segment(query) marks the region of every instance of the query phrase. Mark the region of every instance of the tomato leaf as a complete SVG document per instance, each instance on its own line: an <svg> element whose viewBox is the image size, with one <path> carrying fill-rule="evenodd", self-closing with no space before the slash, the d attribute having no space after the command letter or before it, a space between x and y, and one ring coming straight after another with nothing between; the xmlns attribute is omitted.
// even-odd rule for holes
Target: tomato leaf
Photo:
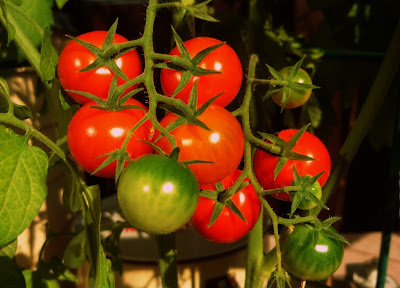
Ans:
<svg viewBox="0 0 400 288"><path fill-rule="evenodd" d="M18 26L18 31L22 33L30 42L36 48L40 46L42 41L42 37L41 33L46 27L50 27L54 25L53 10L52 12L53 1L43 0L23 0L17 9L8 9L8 17L13 18L14 25ZM22 49L17 46L17 56L19 62L25 59L25 54ZM16 5L8 1L7 1L9 6Z"/></svg>
<svg viewBox="0 0 400 288"><path fill-rule="evenodd" d="M58 55L52 43L51 34L50 28L46 28L44 31L42 42L40 58L40 68L42 76L42 80L44 81L48 81L52 80L55 76L55 72L58 61Z"/></svg>
<svg viewBox="0 0 400 288"><path fill-rule="evenodd" d="M215 201L215 203L212 214L211 215L210 220L208 226L209 228L215 222L225 206L225 204L218 201Z"/></svg>
<svg viewBox="0 0 400 288"><path fill-rule="evenodd" d="M73 237L71 241L68 244L64 252L63 261L64 264L68 267L72 269L76 269L82 266L84 263L86 259L86 250L87 232L84 228L83 230Z"/></svg>
<svg viewBox="0 0 400 288"><path fill-rule="evenodd" d="M7 7L5 1L0 1L0 7L5 18L6 25L5 26L6 29L8 33L7 34L7 46L14 40L15 34L15 28L11 23L8 18Z"/></svg>
<svg viewBox="0 0 400 288"><path fill-rule="evenodd" d="M14 259L15 254L17 249L18 241L18 239L15 239L15 240L8 244L2 247L1 246L0 253L0 257L7 257L11 259Z"/></svg>
<svg viewBox="0 0 400 288"><path fill-rule="evenodd" d="M107 101L104 100L98 97L93 94L87 92L79 91L75 90L65 89L65 91L75 93L86 97L92 100L97 103L101 106L103 106L103 107L107 105Z"/></svg>
<svg viewBox="0 0 400 288"><path fill-rule="evenodd" d="M242 213L237 207L236 204L231 200L233 199L228 199L225 203L226 206L236 215L240 218L247 224L247 220L246 219Z"/></svg>
<svg viewBox="0 0 400 288"><path fill-rule="evenodd" d="M2 147L0 154L0 169L2 174L0 184L0 219L2 219L2 225L0 225L0 247L13 241L25 228L29 226L38 213L47 195L47 187L46 183L48 164L48 158L45 152L39 148L29 146L28 141L29 137L16 135L13 131L8 129L0 125L0 147Z"/></svg>
<svg viewBox="0 0 400 288"><path fill-rule="evenodd" d="M76 179L71 173L67 173L66 178L64 185L63 198L63 206L67 209L73 212L76 212L81 209L81 203L80 192L81 194L79 179Z"/></svg>

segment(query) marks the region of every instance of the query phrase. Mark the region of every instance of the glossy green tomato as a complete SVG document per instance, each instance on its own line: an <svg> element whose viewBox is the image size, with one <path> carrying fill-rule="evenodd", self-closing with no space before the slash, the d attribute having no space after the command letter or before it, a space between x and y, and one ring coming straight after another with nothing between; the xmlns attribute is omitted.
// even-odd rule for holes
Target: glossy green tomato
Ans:
<svg viewBox="0 0 400 288"><path fill-rule="evenodd" d="M291 88L289 93L289 97L287 102L285 108L291 109L292 108L296 108L302 105L307 102L312 92L312 89L301 90L297 89ZM306 71L300 68L299 68L293 80L295 82L306 84L312 84L312 80ZM281 106L282 104L283 91L281 90L270 95L272 99L277 105ZM282 76L287 77L292 69L292 66L287 66L278 71ZM270 89L275 89L274 85L270 85Z"/></svg>
<svg viewBox="0 0 400 288"><path fill-rule="evenodd" d="M325 279L332 275L339 267L343 259L344 251L343 242L332 238L329 238L320 233L315 245L313 237L314 233L313 229L303 224L298 224L293 226L285 227L280 234L280 242L282 254L282 261L287 271L300 279L305 280L317 281ZM331 225L327 230L335 231Z"/></svg>
<svg viewBox="0 0 400 288"><path fill-rule="evenodd" d="M134 228L152 234L164 234L173 232L185 225L190 219L194 212L199 198L199 185L192 171L185 165L171 158L157 154L150 154L139 158L130 163L123 171L119 179L117 190L119 204L126 219Z"/></svg>

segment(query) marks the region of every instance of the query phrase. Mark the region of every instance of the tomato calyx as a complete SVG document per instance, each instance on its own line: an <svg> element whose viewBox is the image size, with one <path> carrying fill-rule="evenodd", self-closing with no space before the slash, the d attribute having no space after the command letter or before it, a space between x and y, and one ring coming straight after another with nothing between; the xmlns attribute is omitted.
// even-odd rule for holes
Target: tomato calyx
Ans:
<svg viewBox="0 0 400 288"><path fill-rule="evenodd" d="M316 89L321 87L315 85L304 83L300 83L294 80L296 75L298 72L303 62L305 54L295 65L291 67L289 75L286 77L277 71L273 67L266 65L271 75L276 79L271 81L271 86L275 88L269 90L264 97L264 100L269 97L273 94L282 91L282 97L280 107L281 105L281 114L289 101L291 89L302 91L310 89ZM274 87L279 86L278 89Z"/></svg>
<svg viewBox="0 0 400 288"><path fill-rule="evenodd" d="M110 28L105 39L101 48L98 47L90 43L69 35L67 36L90 51L94 55L96 56L96 60L84 68L79 71L81 72L88 71L97 69L103 66L105 66L111 70L114 74L127 81L129 80L125 73L118 67L114 60L124 54L135 48L135 46L130 47L129 49L125 49L122 51L108 55L107 51L111 49L114 44L112 43L115 35L118 23L118 18Z"/></svg>
<svg viewBox="0 0 400 288"><path fill-rule="evenodd" d="M164 69L170 69L182 72L181 80L175 89L170 98L174 98L178 93L182 91L192 78L194 76L201 76L213 74L218 74L221 72L213 70L201 68L199 65L202 60L209 54L221 46L225 44L225 42L222 42L204 49L198 53L192 58L189 52L185 46L183 41L172 26L172 33L177 47L181 57L177 56L170 56L168 62L164 62L155 64L154 67Z"/></svg>
<svg viewBox="0 0 400 288"><path fill-rule="evenodd" d="M201 196L208 198L215 201L215 204L211 216L208 226L209 228L215 222L225 206L229 208L232 212L240 218L247 224L247 220L246 219L240 210L232 200L231 198L236 192L241 190L249 184L249 182L241 182L240 185L236 189L235 185L227 189L225 189L222 183L219 182L215 184L215 190L201 190L200 195Z"/></svg>
<svg viewBox="0 0 400 288"><path fill-rule="evenodd" d="M305 161L316 160L308 156L297 153L291 150L295 147L297 142L308 128L311 123L309 123L297 131L287 142L280 138L274 135L266 133L260 132L259 133L263 138L263 139L268 141L278 148L273 150L279 151L278 155L279 159L274 170L274 180L275 180L285 164L286 164L288 160L300 160ZM270 151L274 148L269 147ZM264 146L260 149L265 148ZM272 152L268 151L270 153Z"/></svg>
<svg viewBox="0 0 400 288"><path fill-rule="evenodd" d="M314 245L316 245L320 236L321 235L327 238L335 239L344 243L349 244L349 242L335 230L329 229L330 226L341 219L341 217L335 216L334 217L330 217L322 221L317 218L316 218L314 222L310 223L306 223L304 224L307 228L311 229L313 233L313 237ZM293 226L287 228L292 229L293 229Z"/></svg>
<svg viewBox="0 0 400 288"><path fill-rule="evenodd" d="M294 180L292 184L300 188L296 191L290 193L290 197L292 201L291 209L290 213L290 217L293 215L297 208L304 210L309 210L317 206L329 210L329 208L320 200L322 195L321 186L317 180L326 171L321 172L314 176L305 175L301 176L300 177L294 164L293 169Z"/></svg>
<svg viewBox="0 0 400 288"><path fill-rule="evenodd" d="M101 48L79 38L68 35L66 36L90 51L96 57L95 61L78 71L80 72L84 72L98 69L105 66L114 74L114 76L108 92L108 100L106 101L95 95L87 92L68 89L65 89L66 91L78 94L86 97L98 103L102 110L116 110L129 109L129 107L123 105L126 101L139 92L144 90L141 87L128 92L122 98L121 96L127 88L136 84L143 80L140 76L130 80L127 76L117 64L115 60L125 54L135 49L136 47L135 41L131 41L117 44L113 44L113 40L115 36L118 23L118 19L115 21L108 31ZM126 81L124 84L118 87L117 82L118 77Z"/></svg>

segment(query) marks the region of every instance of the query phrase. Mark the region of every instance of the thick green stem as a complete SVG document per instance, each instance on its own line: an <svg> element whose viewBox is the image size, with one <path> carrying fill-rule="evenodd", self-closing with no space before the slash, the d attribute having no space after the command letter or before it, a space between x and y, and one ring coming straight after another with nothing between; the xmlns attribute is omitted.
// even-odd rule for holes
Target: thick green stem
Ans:
<svg viewBox="0 0 400 288"><path fill-rule="evenodd" d="M157 234L156 239L158 249L160 272L161 270L162 286L164 288L178 288L177 267L177 263L176 236L175 232L170 234L158 235Z"/></svg>

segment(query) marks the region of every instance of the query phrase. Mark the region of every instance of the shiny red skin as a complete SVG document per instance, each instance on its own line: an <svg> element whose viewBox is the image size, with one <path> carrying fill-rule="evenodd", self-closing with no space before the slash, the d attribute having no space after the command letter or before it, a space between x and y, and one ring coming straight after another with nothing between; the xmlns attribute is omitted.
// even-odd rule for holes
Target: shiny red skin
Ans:
<svg viewBox="0 0 400 288"><path fill-rule="evenodd" d="M72 118L69 124L67 134L67 140L69 149L72 156L80 167L90 173L94 172L106 158L101 156L116 150L120 148L125 138L127 132L145 115L145 111L138 109L128 109L117 111L106 111L91 107L97 103L89 102L81 107ZM145 121L133 134L129 140L126 150L131 160L143 155L148 154L153 152L153 148L149 145L141 140L151 141L151 132L152 126L150 121ZM106 178L115 178L116 160L93 175ZM141 106L146 110L145 106L135 99L131 99L125 104Z"/></svg>
<svg viewBox="0 0 400 288"><path fill-rule="evenodd" d="M201 196L200 197L196 210L192 218L191 223L198 233L208 240L219 243L231 243L240 239L248 233L254 226L259 218L261 210L261 203L252 185L249 183L248 185L236 193L231 198L237 207L246 219L247 223L244 221L227 207L225 206L216 221L209 227L208 227L215 203L215 201L205 197ZM225 189L231 187L241 174L241 170L237 169L234 173L225 178L221 182ZM203 185L199 187L203 190L211 190L215 191L215 185ZM244 181L249 181L246 177Z"/></svg>
<svg viewBox="0 0 400 288"><path fill-rule="evenodd" d="M213 184L220 181L236 170L243 156L244 148L244 135L240 124L236 118L226 109L217 105L211 105L197 118L201 121L212 131L207 130L196 125L186 124L180 126L170 132L175 139L177 145L180 149L179 161L195 160L210 161L215 163L197 163L188 165L195 175L200 184ZM165 136L155 143L168 155L172 150L172 146ZM159 122L163 127L167 126L179 117L173 113L169 113Z"/></svg>
<svg viewBox="0 0 400 288"><path fill-rule="evenodd" d="M175 96L175 98L181 99L187 104L193 84L198 80L198 103L201 104L205 102L209 99L223 92L225 92L213 103L225 107L235 98L241 87L243 76L243 69L239 58L236 53L228 44L224 44L209 54L200 62L199 66L205 69L217 71L221 73L199 76L193 76L192 78L182 91ZM160 77L162 89L166 96L171 96L180 82L182 72L169 69L162 69ZM208 37L197 37L184 42L185 46L192 58L201 50L220 43L223 41ZM176 55L180 56L179 50L175 46L168 55Z"/></svg>
<svg viewBox="0 0 400 288"><path fill-rule="evenodd" d="M328 150L320 139L311 133L306 131L298 141L293 150L294 152L314 158L315 160L306 161L296 160L288 160L286 164L285 164L275 180L274 179L274 170L279 158L276 156L259 149L255 152L253 165L256 178L265 190L270 189L280 188L285 186L289 186L294 179L293 174L293 164L294 164L300 176L305 175L313 176L321 172L326 171L318 180L319 184L323 187L329 177L331 168L331 160ZM287 141L299 130L295 129L286 129L278 133L278 137L286 141ZM290 197L288 193L271 194L271 195L282 200L290 201Z"/></svg>
<svg viewBox="0 0 400 288"><path fill-rule="evenodd" d="M95 70L80 72L79 71L95 61L96 57L87 49L72 39L64 48L60 54L57 70L59 79L62 86L65 89L81 91L90 93L102 99L107 99L110 84L114 75L106 66L101 67ZM115 60L118 66L126 75L128 79L132 79L142 73L142 64L138 53L135 49L124 54ZM82 34L77 37L77 38L90 43L98 47L101 47L107 35L107 31L94 31ZM67 91L66 93L73 99L80 104L84 104L90 101L87 97ZM123 43L128 41L126 38L116 33L112 43ZM117 84L121 85L127 81L118 77ZM133 86L125 90L125 94L134 88Z"/></svg>

